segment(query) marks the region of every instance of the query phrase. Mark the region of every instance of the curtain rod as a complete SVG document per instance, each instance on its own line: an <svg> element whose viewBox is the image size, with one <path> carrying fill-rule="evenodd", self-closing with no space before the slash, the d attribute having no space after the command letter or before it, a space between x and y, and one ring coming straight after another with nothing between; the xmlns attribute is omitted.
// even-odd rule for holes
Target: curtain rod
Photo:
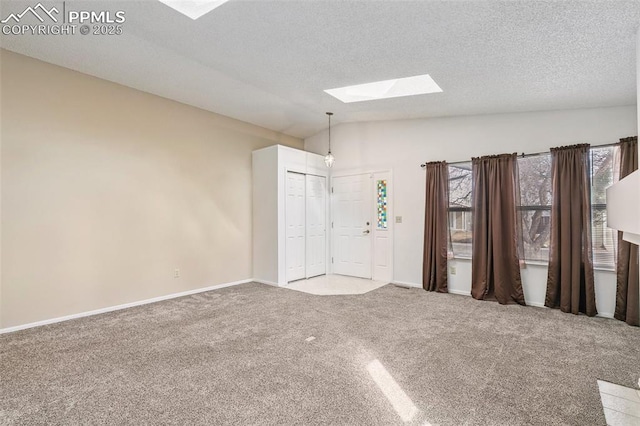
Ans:
<svg viewBox="0 0 640 426"><path fill-rule="evenodd" d="M551 152L549 151L543 151L545 152L540 152L527 154L523 153L517 156L520 158L533 157L548 154ZM599 148L610 147L619 145L619 141L615 143L613 143L598 145L592 145L591 147ZM452 162L447 162L448 165L452 165L459 164L468 163L472 160L468 160ZM421 168L426 168L426 163L420 165Z"/></svg>

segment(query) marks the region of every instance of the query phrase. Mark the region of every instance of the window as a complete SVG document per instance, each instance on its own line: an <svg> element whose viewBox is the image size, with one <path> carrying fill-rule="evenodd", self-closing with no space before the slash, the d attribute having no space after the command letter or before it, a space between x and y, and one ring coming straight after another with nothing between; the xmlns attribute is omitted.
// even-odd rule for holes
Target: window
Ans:
<svg viewBox="0 0 640 426"><path fill-rule="evenodd" d="M519 178L521 204L519 208L521 215L521 232L524 251L524 260L545 262L549 260L551 198L551 156L549 152L537 155L518 158ZM592 218L592 245L594 266L601 269L615 269L615 263L617 244L617 232L607 227L606 206L606 189L617 180L617 163L618 147L593 147L590 151L590 167ZM472 253L472 214L471 203L472 181L472 162L449 164L449 226L451 247L455 257L470 258Z"/></svg>
<svg viewBox="0 0 640 426"><path fill-rule="evenodd" d="M377 229L383 230L388 228L388 222L387 199L387 180L378 180L377 183Z"/></svg>
<svg viewBox="0 0 640 426"><path fill-rule="evenodd" d="M551 157L549 152L539 155L519 158L518 162L521 205L520 209L522 224L522 240L524 248L524 259L527 260L547 262L549 257L550 223L551 199Z"/></svg>
<svg viewBox="0 0 640 426"><path fill-rule="evenodd" d="M470 223L471 216L470 212L464 211L452 211L450 214L450 227L452 231L471 231L471 221Z"/></svg>
<svg viewBox="0 0 640 426"><path fill-rule="evenodd" d="M522 234L524 246L524 260L548 262L549 254L551 195L551 157L549 153L537 155L518 159L521 198ZM615 250L617 246L617 233L607 227L606 216L606 188L614 182L616 168L615 164L616 147L595 147L590 149L591 165L590 175L591 183L592 225L592 242L594 266L600 268L611 269L615 268Z"/></svg>
<svg viewBox="0 0 640 426"><path fill-rule="evenodd" d="M617 244L617 232L607 227L606 202L606 189L614 183L618 168L615 161L617 154L618 147L595 147L590 149L591 165L591 175L592 231L593 262L595 267L610 269L615 269L615 263Z"/></svg>
<svg viewBox="0 0 640 426"><path fill-rule="evenodd" d="M449 172L449 213L450 241L453 253L455 257L470 258L472 253L472 224L471 203L472 181L472 167L471 162L450 164L448 168Z"/></svg>

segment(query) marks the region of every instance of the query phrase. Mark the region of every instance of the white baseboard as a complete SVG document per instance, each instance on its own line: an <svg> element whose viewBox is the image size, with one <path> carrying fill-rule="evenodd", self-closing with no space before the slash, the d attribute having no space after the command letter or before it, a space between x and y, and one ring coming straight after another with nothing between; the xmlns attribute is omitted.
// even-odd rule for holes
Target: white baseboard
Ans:
<svg viewBox="0 0 640 426"><path fill-rule="evenodd" d="M527 306L530 306L535 307L548 309L548 308L544 303L534 302L527 302ZM601 312L599 312L595 315L598 317L613 319L614 317L613 313Z"/></svg>
<svg viewBox="0 0 640 426"><path fill-rule="evenodd" d="M451 289L448 289L448 292L452 294L467 296L471 296L471 293L467 291Z"/></svg>
<svg viewBox="0 0 640 426"><path fill-rule="evenodd" d="M416 288L422 288L422 285L415 283L395 280L391 283L409 287ZM448 293L453 294L467 296L471 297L471 293L466 291L452 289L448 288ZM541 308L547 308L544 303L534 302L527 302L525 303L529 306ZM614 314L612 313L604 312L600 312L595 316L600 317L614 319Z"/></svg>
<svg viewBox="0 0 640 426"><path fill-rule="evenodd" d="M243 280L220 284L202 288L181 292L123 304L99 309L50 319L35 322L6 328L0 329L0 334L10 333L17 331L56 323L115 311L133 307L162 301L186 296L209 291L252 282L255 280L249 279Z"/></svg>
<svg viewBox="0 0 640 426"><path fill-rule="evenodd" d="M414 283L401 281L397 280L393 280L391 284L397 284L402 286L406 286L414 288L422 288L422 285Z"/></svg>
<svg viewBox="0 0 640 426"><path fill-rule="evenodd" d="M280 287L278 283L264 280L258 279L254 279L251 281L258 283L267 285L276 287Z"/></svg>
<svg viewBox="0 0 640 426"><path fill-rule="evenodd" d="M396 280L395 281L394 279L393 284L397 284L414 288L418 288L422 289L423 288L421 284L415 283ZM471 296L470 292L459 290L452 289L448 288L448 293L452 294L468 296Z"/></svg>
<svg viewBox="0 0 640 426"><path fill-rule="evenodd" d="M278 287L278 283L264 280L250 279L243 280L220 284L202 288L161 296L139 301L84 312L35 322L6 328L0 329L0 334L10 333L17 331L56 323L100 314L167 300L223 288L253 282ZM422 285L416 283L394 280L391 284L397 284L414 288L422 288ZM449 293L459 295L470 296L469 292L449 289ZM614 318L614 313L600 312L596 316L607 318ZM544 304L533 302L528 302L527 305L537 307L546 308Z"/></svg>

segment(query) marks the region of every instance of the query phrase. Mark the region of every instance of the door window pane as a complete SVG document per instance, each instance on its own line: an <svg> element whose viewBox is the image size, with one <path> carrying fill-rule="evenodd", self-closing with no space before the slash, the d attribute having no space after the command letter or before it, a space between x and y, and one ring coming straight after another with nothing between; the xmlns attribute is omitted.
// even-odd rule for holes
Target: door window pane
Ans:
<svg viewBox="0 0 640 426"><path fill-rule="evenodd" d="M377 229L387 229L388 227L387 195L387 180L377 180Z"/></svg>

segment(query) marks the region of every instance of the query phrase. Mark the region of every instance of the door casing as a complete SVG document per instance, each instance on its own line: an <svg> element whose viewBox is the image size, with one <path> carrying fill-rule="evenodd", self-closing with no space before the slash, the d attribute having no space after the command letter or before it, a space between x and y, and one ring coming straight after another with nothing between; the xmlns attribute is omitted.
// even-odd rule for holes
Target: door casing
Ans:
<svg viewBox="0 0 640 426"><path fill-rule="evenodd" d="M335 226L335 197L332 191L334 187L334 179L347 176L366 175L370 180L370 215L371 220L370 233L371 256L370 277L374 280L393 282L394 234L393 197L394 193L393 186L393 175L390 167L380 169L357 169L334 172L330 179L330 232L327 233L330 239L330 260L334 260L328 264L328 272L334 273L335 259ZM387 204L388 226L386 230L377 229L377 209L375 188L377 181L382 179L387 180Z"/></svg>

